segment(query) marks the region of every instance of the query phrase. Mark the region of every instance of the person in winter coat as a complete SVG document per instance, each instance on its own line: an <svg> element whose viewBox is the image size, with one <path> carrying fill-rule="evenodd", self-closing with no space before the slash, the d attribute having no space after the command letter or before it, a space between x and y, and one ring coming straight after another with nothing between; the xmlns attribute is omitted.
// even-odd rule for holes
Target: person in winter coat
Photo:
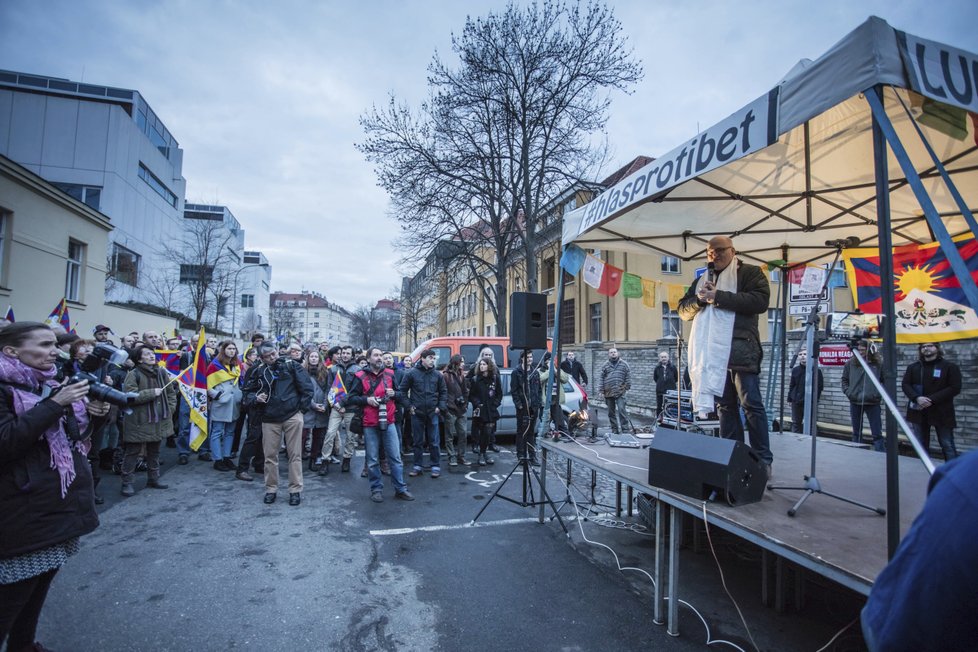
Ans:
<svg viewBox="0 0 978 652"><path fill-rule="evenodd" d="M402 398L395 386L394 371L385 366L381 350L376 347L369 347L366 353L367 367L356 373L347 401L348 405L355 406L362 410L362 420L371 496L372 502L383 502L383 482L378 450L385 447L387 459L396 499L408 501L414 500L403 478L403 466L400 455L400 439L393 419L395 415L395 402Z"/></svg>
<svg viewBox="0 0 978 652"><path fill-rule="evenodd" d="M518 460L528 459L528 444L534 440L536 425L539 418L542 405L542 391L540 375L534 368L532 351L522 350L519 359L519 366L513 370L510 383L510 391L516 411L517 423L517 430L516 443Z"/></svg>
<svg viewBox="0 0 978 652"><path fill-rule="evenodd" d="M653 381L655 386L656 398L656 414L661 420L662 412L662 408L666 392L676 390L679 377L678 369L672 363L670 359L670 355L668 351L663 350L658 353L658 363L653 371Z"/></svg>
<svg viewBox="0 0 978 652"><path fill-rule="evenodd" d="M311 350L302 365L312 381L313 387L313 393L310 410L304 414L302 441L303 441L303 460L310 460L309 469L317 472L323 462L318 459L329 423L329 409L326 398L328 377L328 370L322 362L319 350ZM316 459L312 458L312 450L317 452Z"/></svg>
<svg viewBox="0 0 978 652"><path fill-rule="evenodd" d="M766 275L759 267L738 260L732 239L726 236L715 236L707 242L706 255L711 271L695 279L679 303L677 312L682 320L693 322L689 349L691 373L695 392L692 397L694 409L701 412L713 407L713 396L720 396L718 412L721 436L734 439L743 437L742 407L746 419L751 447L765 465L769 479L773 460L769 437L769 422L761 394L759 377L763 355L758 326L759 315L767 312L770 299L770 286ZM724 356L717 356L717 350L730 351ZM715 336L719 332L724 332L722 339Z"/></svg>
<svg viewBox="0 0 978 652"><path fill-rule="evenodd" d="M468 403L469 387L469 381L466 377L463 367L465 358L460 354L456 354L451 357L448 365L443 373L445 379L447 391L447 410L445 414L445 446L448 453L450 466L462 465L469 467L470 463L465 458L467 433L465 412Z"/></svg>
<svg viewBox="0 0 978 652"><path fill-rule="evenodd" d="M413 466L409 476L414 477L422 474L424 447L427 440L431 464L431 478L440 477L440 440L439 423L447 408L447 389L444 377L435 369L436 353L431 349L426 349L421 353L419 363L405 377L400 391L407 396L411 415L413 439Z"/></svg>
<svg viewBox="0 0 978 652"><path fill-rule="evenodd" d="M626 394L631 387L630 370L628 363L621 359L617 348L613 347L608 351L608 360L601 370L599 380L598 392L604 396L608 411L608 417L612 431L616 433L634 430L628 415Z"/></svg>
<svg viewBox="0 0 978 652"><path fill-rule="evenodd" d="M498 372L492 360L487 358L481 358L475 366L475 371L470 388L469 398L473 407L472 416L472 428L478 442L479 452L477 461L479 466L490 465L494 464L494 460L488 454L490 435L495 424L499 417L499 408L502 398L501 386L498 381Z"/></svg>
<svg viewBox="0 0 978 652"><path fill-rule="evenodd" d="M79 538L99 526L89 465L86 457L91 435L108 411L108 404L87 401L88 381L59 387L55 381L56 335L46 325L36 322L17 322L0 329L0 646L7 642L6 650L44 650L35 640L36 629L51 581L68 558L79 551ZM72 619L60 623L60 627L71 627Z"/></svg>
<svg viewBox="0 0 978 652"><path fill-rule="evenodd" d="M843 392L850 401L850 413L852 429L852 441L860 444L862 440L863 414L867 417L871 429L873 449L880 452L885 451L885 440L882 435L881 408L881 394L874 384L868 378L865 370L855 357L851 357L844 366L841 379L841 385ZM868 341L862 339L856 343L856 350L866 361L881 385L883 381L881 357L874 350L871 354Z"/></svg>
<svg viewBox="0 0 978 652"><path fill-rule="evenodd" d="M239 416L242 394L239 383L240 371L236 345L229 339L218 344L217 353L207 369L208 416L209 420L208 431L210 445L215 469L219 471L235 471L235 465L231 455L234 425Z"/></svg>
<svg viewBox="0 0 978 652"><path fill-rule="evenodd" d="M167 372L157 364L153 349L148 346L136 347L131 357L137 365L126 377L124 388L126 392L133 392L138 394L132 406L132 413L126 416L121 494L127 497L134 496L133 476L139 458L144 449L148 475L147 488L166 489L168 485L161 483L159 453L161 442L173 433L172 413L176 406L176 389L174 384L166 384L169 380Z"/></svg>
<svg viewBox="0 0 978 652"><path fill-rule="evenodd" d="M792 369L787 400L791 403L793 433L803 433L804 406L806 398L807 374L807 352L803 350L798 353L796 366ZM816 402L820 399L824 386L824 381L821 369L817 369L817 393Z"/></svg>
<svg viewBox="0 0 978 652"><path fill-rule="evenodd" d="M249 465L253 465L254 472L264 475L264 459L262 433L262 416L264 405L255 401L253 396L249 398L245 391L254 378L262 374L264 370L264 365L257 356L258 350L252 347L248 353L255 352L256 359L242 376L240 384L243 393L242 404L242 410L246 416L246 426L244 439L240 446L235 478L242 481L253 481L253 477L248 471Z"/></svg>
<svg viewBox="0 0 978 652"><path fill-rule="evenodd" d="M903 391L910 401L906 418L913 426L918 439L925 450L929 450L931 426L935 429L945 461L950 461L958 456L954 442L953 429L957 426L953 400L962 390L962 378L960 368L955 363L945 360L940 346L933 341L918 344L918 360L907 367L902 383Z"/></svg>
<svg viewBox="0 0 978 652"><path fill-rule="evenodd" d="M312 382L302 366L292 360L280 359L278 348L264 344L259 352L263 363L251 377L244 390L247 403L257 402L262 405L262 421L265 491L264 504L273 504L276 499L279 476L278 461L281 443L285 441L289 463L289 506L300 506L303 486L301 438L303 423L303 413L310 409L313 393Z"/></svg>

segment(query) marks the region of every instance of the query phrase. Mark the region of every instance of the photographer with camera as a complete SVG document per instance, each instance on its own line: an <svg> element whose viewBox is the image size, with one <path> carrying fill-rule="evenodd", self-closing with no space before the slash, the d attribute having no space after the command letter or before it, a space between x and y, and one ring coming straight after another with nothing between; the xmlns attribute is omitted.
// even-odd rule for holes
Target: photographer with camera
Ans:
<svg viewBox="0 0 978 652"><path fill-rule="evenodd" d="M138 346L131 355L137 366L125 377L125 390L136 394L131 414L125 417L124 453L121 494L126 497L134 496L133 476L140 456L144 452L148 475L147 488L165 489L169 486L160 482L160 465L159 454L161 442L173 433L172 416L177 401L176 388L172 383L167 384L169 379L167 372L157 364L154 350L149 346Z"/></svg>
<svg viewBox="0 0 978 652"><path fill-rule="evenodd" d="M310 409L313 396L312 380L300 364L281 358L278 350L274 345L264 344L259 351L262 363L249 378L244 388L244 400L248 405L257 404L261 411L265 491L264 504L272 504L276 500L279 476L279 450L284 437L288 456L289 506L300 506L303 486L302 465L302 445L303 413Z"/></svg>
<svg viewBox="0 0 978 652"><path fill-rule="evenodd" d="M108 411L106 403L85 401L90 389L86 380L59 386L55 383L56 338L53 330L38 322L19 322L0 329L0 647L6 639L8 650L41 649L34 641L38 621L50 584L61 565L79 549L79 537L94 530L99 525L93 499L94 493L87 456L90 435Z"/></svg>
<svg viewBox="0 0 978 652"><path fill-rule="evenodd" d="M443 373L446 383L448 397L445 418L445 447L448 454L450 466L462 465L469 467L470 463L465 459L466 441L467 435L465 414L467 409L469 390L469 383L463 370L464 360L462 354L454 354L450 359L449 363Z"/></svg>
<svg viewBox="0 0 978 652"><path fill-rule="evenodd" d="M385 367L381 349L371 346L367 351L367 367L356 373L347 398L347 405L358 406L361 411L371 500L378 503L383 501L383 483L379 460L379 451L382 445L386 453L396 499L409 501L414 500L403 478L403 467L400 451L400 440L394 420L396 401L402 398L396 387L394 371Z"/></svg>
<svg viewBox="0 0 978 652"><path fill-rule="evenodd" d="M523 350L520 355L520 365L513 370L511 377L510 390L517 416L517 438L516 443L518 460L522 461L528 458L527 444L535 437L535 427L539 417L542 404L542 391L540 375L533 367L533 353L528 350Z"/></svg>

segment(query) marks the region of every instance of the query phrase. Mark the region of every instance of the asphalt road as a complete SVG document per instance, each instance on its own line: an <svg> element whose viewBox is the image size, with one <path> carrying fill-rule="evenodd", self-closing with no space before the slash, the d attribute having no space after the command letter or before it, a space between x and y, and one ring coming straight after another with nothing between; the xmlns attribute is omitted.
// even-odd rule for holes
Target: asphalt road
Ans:
<svg viewBox="0 0 978 652"><path fill-rule="evenodd" d="M170 490L144 490L145 478L137 478L135 498L118 498L119 478L108 474L100 488L106 499L99 529L82 539L82 551L63 567L52 586L37 637L53 650L476 650L674 650L737 649L721 642L707 647L707 640L726 640L746 650L753 649L735 610L721 588L712 555L685 550L683 554L683 598L702 613L703 622L685 605L681 610L681 637L672 638L650 618L652 587L649 578L635 571L619 572L609 550L585 541L584 536L615 548L622 565L653 569L651 535L576 520L570 507L563 509L572 535L567 538L556 522L535 523L536 510L494 499L473 527L470 522L516 461L511 451L504 452L491 470L444 467L443 476L408 479L416 502L395 501L388 481L381 505L370 502L367 481L359 477L362 455L355 459L353 474L332 473L324 479L306 472L302 506L288 506L284 463L277 503L264 505L262 482L240 482L200 461L177 467L172 449L165 450L164 478ZM809 591L805 610L781 614L760 604L756 552L714 536L724 572L760 650L817 650L853 616L860 602L831 588ZM847 633L835 649L861 649L861 639ZM521 484L518 472L503 489L505 495L519 498ZM611 484L601 481L597 493L610 503Z"/></svg>

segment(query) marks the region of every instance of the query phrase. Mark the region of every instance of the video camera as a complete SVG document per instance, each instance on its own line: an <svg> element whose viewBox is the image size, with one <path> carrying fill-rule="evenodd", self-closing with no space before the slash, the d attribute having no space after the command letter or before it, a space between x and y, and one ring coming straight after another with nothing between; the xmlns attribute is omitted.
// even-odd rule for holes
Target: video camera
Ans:
<svg viewBox="0 0 978 652"><path fill-rule="evenodd" d="M139 394L130 392L124 392L105 384L102 380L109 365L122 366L129 358L127 352L106 343L97 343L90 354L82 361L79 371L69 378L66 384L72 384L87 380L89 383L88 398L92 400L106 402L119 407L129 413L128 406L134 403Z"/></svg>
<svg viewBox="0 0 978 652"><path fill-rule="evenodd" d="M852 312L837 312L827 315L825 328L826 338L830 340L848 341L852 347L860 340L879 339L882 335L883 315L877 314L869 314L858 311Z"/></svg>

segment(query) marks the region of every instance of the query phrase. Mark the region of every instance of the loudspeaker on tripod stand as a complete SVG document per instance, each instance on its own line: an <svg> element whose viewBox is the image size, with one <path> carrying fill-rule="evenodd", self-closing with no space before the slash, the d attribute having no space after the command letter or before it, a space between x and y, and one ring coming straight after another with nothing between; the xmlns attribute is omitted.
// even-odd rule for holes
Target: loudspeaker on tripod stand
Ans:
<svg viewBox="0 0 978 652"><path fill-rule="evenodd" d="M649 483L653 486L704 501L715 491L725 493L727 502L731 505L743 505L761 500L768 479L762 461L744 442L658 427L650 447L649 468Z"/></svg>
<svg viewBox="0 0 978 652"><path fill-rule="evenodd" d="M546 295L539 293L515 292L511 294L510 311L510 330L511 348L516 349L545 349L547 345L546 318Z"/></svg>

